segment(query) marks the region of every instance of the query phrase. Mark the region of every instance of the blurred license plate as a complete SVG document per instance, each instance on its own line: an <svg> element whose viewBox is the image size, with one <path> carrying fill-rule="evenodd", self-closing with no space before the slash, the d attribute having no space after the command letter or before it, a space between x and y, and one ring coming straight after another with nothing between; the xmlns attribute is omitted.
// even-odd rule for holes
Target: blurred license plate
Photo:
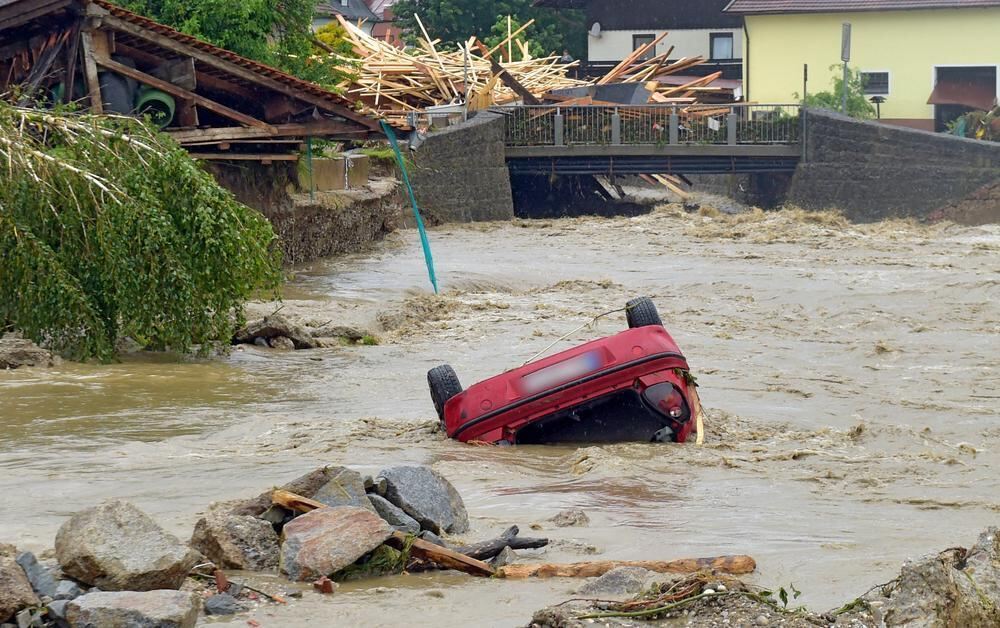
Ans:
<svg viewBox="0 0 1000 628"><path fill-rule="evenodd" d="M569 359L527 375L522 378L522 385L525 393L533 394L587 374L601 366L600 354L594 350Z"/></svg>

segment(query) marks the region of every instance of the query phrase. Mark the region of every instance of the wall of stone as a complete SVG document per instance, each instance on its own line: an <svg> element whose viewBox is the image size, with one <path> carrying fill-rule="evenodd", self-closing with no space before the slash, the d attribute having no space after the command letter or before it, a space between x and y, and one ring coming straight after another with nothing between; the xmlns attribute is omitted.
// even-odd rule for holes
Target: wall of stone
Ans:
<svg viewBox="0 0 1000 628"><path fill-rule="evenodd" d="M504 158L504 124L502 116L481 111L469 120L442 130L429 133L416 151L410 153L415 166L409 172L417 202L427 224L511 219L514 215L509 175Z"/></svg>
<svg viewBox="0 0 1000 628"><path fill-rule="evenodd" d="M208 168L222 186L230 190L239 201L260 211L268 218L278 236L285 265L292 265L330 256L363 250L396 228L399 223L401 206L398 181L392 178L371 179L367 188L316 193L312 200L308 194L297 191L295 183L296 175L294 162L281 162L265 165L254 162L214 162Z"/></svg>
<svg viewBox="0 0 1000 628"><path fill-rule="evenodd" d="M807 119L805 160L799 165L788 189L788 202L808 209L841 209L851 219L862 221L876 220L892 216L910 216L923 218L993 182L1000 182L1000 144L851 119L831 112L810 110Z"/></svg>

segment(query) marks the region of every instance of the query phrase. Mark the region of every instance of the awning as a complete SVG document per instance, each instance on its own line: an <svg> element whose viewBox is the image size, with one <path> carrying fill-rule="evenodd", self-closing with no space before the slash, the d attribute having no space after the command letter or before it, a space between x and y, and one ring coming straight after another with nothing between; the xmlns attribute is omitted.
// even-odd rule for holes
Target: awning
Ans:
<svg viewBox="0 0 1000 628"><path fill-rule="evenodd" d="M970 107L979 110L990 110L996 102L997 98L995 86L986 85L981 83L963 82L943 80L937 83L926 104L939 105L960 105Z"/></svg>

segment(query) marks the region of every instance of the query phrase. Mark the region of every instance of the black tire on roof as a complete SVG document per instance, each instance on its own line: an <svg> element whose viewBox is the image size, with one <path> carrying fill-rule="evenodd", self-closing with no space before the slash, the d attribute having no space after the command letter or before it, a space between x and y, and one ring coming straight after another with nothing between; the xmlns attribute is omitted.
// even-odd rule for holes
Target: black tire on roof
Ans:
<svg viewBox="0 0 1000 628"><path fill-rule="evenodd" d="M444 407L446 402L463 391L462 386L453 368L449 365L442 365L428 370L427 377L431 398L439 419L444 422Z"/></svg>
<svg viewBox="0 0 1000 628"><path fill-rule="evenodd" d="M649 297L638 297L627 302L626 307L626 316L629 328L635 328L653 325L657 325L662 326L662 322L655 305Z"/></svg>

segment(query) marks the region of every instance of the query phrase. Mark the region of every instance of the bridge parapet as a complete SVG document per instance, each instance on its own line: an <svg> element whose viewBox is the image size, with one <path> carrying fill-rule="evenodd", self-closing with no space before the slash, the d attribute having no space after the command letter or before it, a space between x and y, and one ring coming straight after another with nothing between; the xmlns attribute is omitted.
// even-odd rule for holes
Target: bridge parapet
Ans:
<svg viewBox="0 0 1000 628"><path fill-rule="evenodd" d="M593 145L621 146L744 145L798 145L802 134L801 106L794 104L676 105L671 104L650 104L646 105L596 105L574 106L546 105L499 107L490 109L505 116L505 145L509 147Z"/></svg>

